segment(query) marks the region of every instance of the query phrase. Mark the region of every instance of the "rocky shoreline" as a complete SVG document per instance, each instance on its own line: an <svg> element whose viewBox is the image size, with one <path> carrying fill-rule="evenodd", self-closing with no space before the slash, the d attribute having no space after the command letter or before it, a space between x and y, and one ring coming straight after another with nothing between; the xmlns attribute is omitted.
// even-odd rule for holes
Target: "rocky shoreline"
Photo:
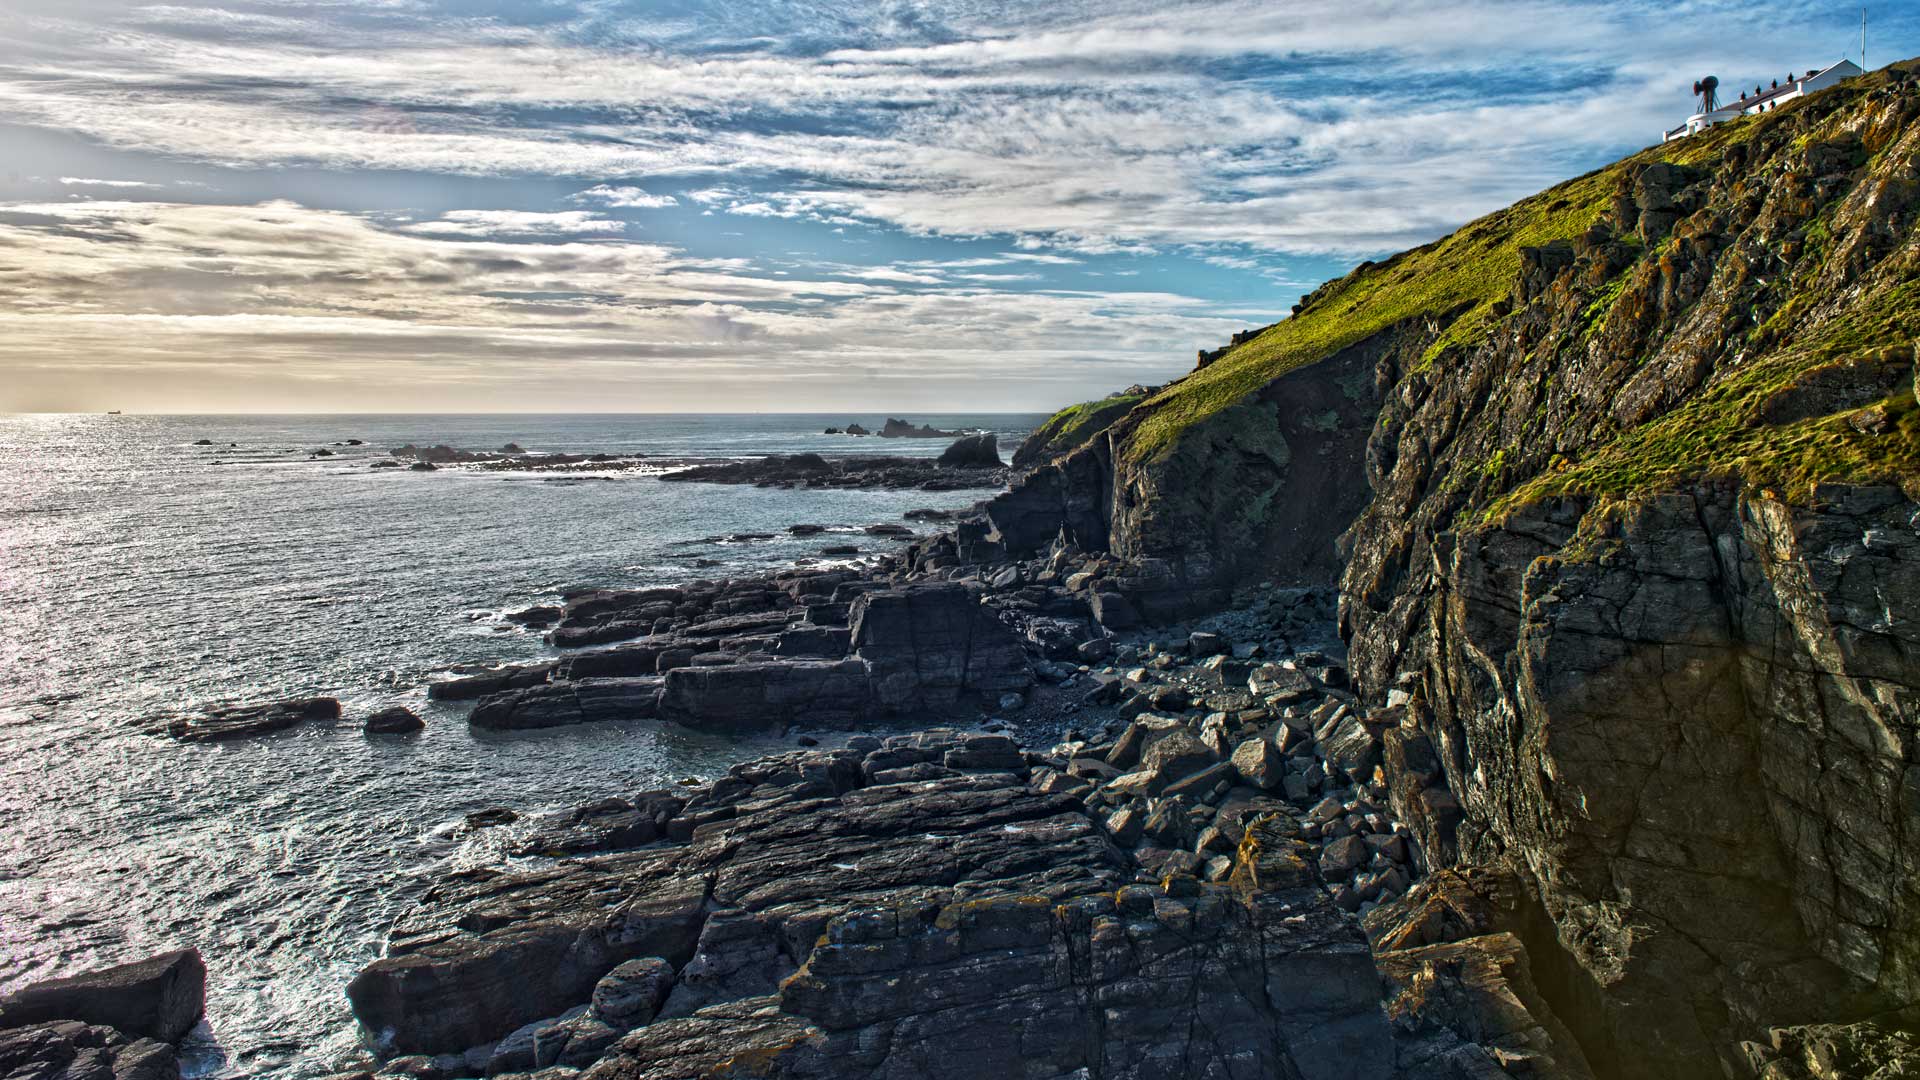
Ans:
<svg viewBox="0 0 1920 1080"><path fill-rule="evenodd" d="M516 864L451 874L401 919L347 991L373 1053L349 1077L690 1080L694 1077L1403 1080L1889 1080L1920 1068L1920 771L1914 689L1920 660L1920 426L1913 298L1920 206L1920 70L1902 64L1696 137L1686 161L1639 154L1309 293L1288 320L1245 337L1124 411L1109 399L1062 412L1015 483L935 535L866 566L573 595L522 620L545 626L559 658L436 682L483 729L644 718L713 731L788 731L807 748L740 764L715 781L599 797L525 828ZM136 1035L34 1012L31 1026L0 1030L0 1062L35 1076L150 1076ZM186 718L186 732L279 722L309 705ZM502 806L470 823L495 828L519 812Z"/></svg>
<svg viewBox="0 0 1920 1080"><path fill-rule="evenodd" d="M1419 701L1401 690L1370 706L1351 687L1331 588L1260 585L1186 596L1164 568L1037 537L1031 479L958 524L871 564L643 589L587 591L507 618L542 630L559 655L544 662L459 672L428 687L434 700L471 703L470 725L495 730L643 719L720 732L787 731L816 748L740 764L714 783L604 794L565 813L524 821L511 806L476 815L475 829L513 822L525 835L511 850L540 867L463 872L433 888L348 991L376 1062L342 1077L715 1077L748 1060L766 1077L1013 1075L1018 1061L1042 1062L1050 1075L1355 1077L1596 1076L1577 1039L1534 984L1520 886L1498 872L1457 872L1432 853L1464 820L1434 744L1411 722ZM79 1016L17 1028L0 1040L0 1062L90 1058L128 1080L174 1076L166 1042ZM333 699L304 699L173 718L153 729L188 743L263 734L340 716ZM1862 1037L1854 1027L1839 1034L1782 1030L1787 1051ZM367 731L406 732L420 721L388 712L366 719ZM1194 1027L1200 1014L1234 1020Z"/></svg>

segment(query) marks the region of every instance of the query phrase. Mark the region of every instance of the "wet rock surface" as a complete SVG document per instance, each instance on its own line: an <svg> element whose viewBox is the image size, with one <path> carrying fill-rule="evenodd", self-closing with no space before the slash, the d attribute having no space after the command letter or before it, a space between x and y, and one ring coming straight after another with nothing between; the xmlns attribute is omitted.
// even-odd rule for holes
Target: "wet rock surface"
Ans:
<svg viewBox="0 0 1920 1080"><path fill-rule="evenodd" d="M1383 1077L1392 1062L1379 980L1358 925L1333 904L1290 826L1256 824L1229 853L1236 870L1210 885L1186 876L1156 882L1073 795L1043 790L1057 758L1025 754L1006 736L927 731L753 761L698 789L667 816L667 839L531 872L475 871L444 882L394 928L386 956L363 972L348 991L363 1025L391 1052L491 1060L515 1073L562 1064L601 1078L687 1076L753 1059L772 1076L1005 1076L1023 1061L1114 1076L1162 1076L1167 1056L1193 1063L1198 1076L1255 1062L1260 1076ZM1196 1002L1213 1021L1195 1027Z"/></svg>
<svg viewBox="0 0 1920 1080"><path fill-rule="evenodd" d="M206 970L196 949L165 953L140 961L30 985L0 1000L0 1074L16 1080L177 1080L182 1073L175 1044L199 1022L204 1008Z"/></svg>
<svg viewBox="0 0 1920 1080"><path fill-rule="evenodd" d="M0 1075L37 1080L178 1080L181 1073L174 1046L156 1039L131 1037L112 1028L70 1020L0 1029Z"/></svg>
<svg viewBox="0 0 1920 1080"><path fill-rule="evenodd" d="M339 701L330 697L311 697L262 704L240 705L214 705L195 712L163 718L152 725L151 729L183 742L213 742L268 734L297 728L310 722L338 720L341 714Z"/></svg>

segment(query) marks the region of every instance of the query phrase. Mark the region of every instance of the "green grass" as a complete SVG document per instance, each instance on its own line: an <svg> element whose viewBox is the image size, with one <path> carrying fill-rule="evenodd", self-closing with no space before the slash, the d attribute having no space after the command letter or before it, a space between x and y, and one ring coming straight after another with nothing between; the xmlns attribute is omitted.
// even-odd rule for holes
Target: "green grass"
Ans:
<svg viewBox="0 0 1920 1080"><path fill-rule="evenodd" d="M1467 225L1441 241L1403 253L1383 263L1366 265L1321 291L1310 306L1148 400L1151 411L1134 431L1126 454L1135 461L1163 457L1187 428L1225 409L1285 373L1329 357L1403 320L1462 312L1426 354L1431 362L1478 339L1494 321L1493 305L1509 293L1520 265L1520 248L1571 238L1585 231L1600 215L1616 186L1619 173L1637 161L1653 159L1650 152L1571 181Z"/></svg>
<svg viewBox="0 0 1920 1080"><path fill-rule="evenodd" d="M1834 332L1807 348L1769 358L1701 394L1666 416L1632 430L1579 462L1559 461L1553 468L1501 496L1476 517L1482 522L1497 521L1515 507L1561 494L1628 496L1678 487L1700 479L1729 478L1794 501L1805 501L1820 482L1894 483L1920 495L1920 410L1908 385L1869 409L1886 413L1890 430L1874 435L1857 430L1850 421L1861 409L1774 426L1759 420L1761 405L1801 374L1827 360L1873 353L1859 344L1858 334L1887 340L1870 316L1837 320ZM1906 334L1920 333L1920 307L1913 307L1917 285L1908 283L1875 304L1887 318L1904 323Z"/></svg>
<svg viewBox="0 0 1920 1080"><path fill-rule="evenodd" d="M1054 414L1035 433L1035 437L1043 437L1046 447L1045 456L1049 458L1077 449L1147 398L1142 394L1123 394L1070 406Z"/></svg>
<svg viewBox="0 0 1920 1080"><path fill-rule="evenodd" d="M1150 398L1124 452L1131 461L1163 459L1188 428L1211 417L1289 371L1318 362L1403 320L1460 313L1422 357L1422 366L1445 362L1447 356L1482 339L1496 320L1495 304L1509 293L1520 266L1520 249L1575 237L1597 220L1627 169L1658 161L1697 166L1714 164L1732 145L1754 138L1793 116L1792 108L1721 124L1676 142L1650 148L1607 167L1563 183L1467 225L1440 241L1399 254L1381 264L1364 264L1344 278L1325 287L1304 310ZM1613 283L1589 313L1596 327L1621 286Z"/></svg>

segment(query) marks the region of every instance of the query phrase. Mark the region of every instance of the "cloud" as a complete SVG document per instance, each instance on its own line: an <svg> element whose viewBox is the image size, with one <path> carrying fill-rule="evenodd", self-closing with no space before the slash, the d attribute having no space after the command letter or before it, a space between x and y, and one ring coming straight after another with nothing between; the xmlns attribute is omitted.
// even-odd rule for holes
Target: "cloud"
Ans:
<svg viewBox="0 0 1920 1080"><path fill-rule="evenodd" d="M650 194L635 186L613 186L601 184L569 196L569 201L580 202L595 202L610 208L647 208L652 209L678 206L678 201L674 196Z"/></svg>
<svg viewBox="0 0 1920 1080"><path fill-rule="evenodd" d="M90 186L120 188L157 188L162 185L143 181L123 180L116 180L63 176L58 179L61 184L71 186Z"/></svg>
<svg viewBox="0 0 1920 1080"><path fill-rule="evenodd" d="M1168 292L1013 291L890 267L830 265L787 276L758 272L746 260L694 258L671 246L618 239L476 239L381 225L378 218L278 201L246 206L124 201L0 203L0 385L103 378L113 372L167 373L191 386L245 380L275 387L305 380L340 386L337 398L303 390L302 407L348 407L375 391L386 401L447 408L480 391L567 408L714 408L748 401L761 408L841 407L875 364L907 395L938 385L951 401L1020 405L1173 374L1193 347L1222 340L1245 320L1220 314L1205 300Z"/></svg>
<svg viewBox="0 0 1920 1080"><path fill-rule="evenodd" d="M487 175L687 177L702 185L682 198L738 214L896 227L917 234L1011 237L1056 252L1102 253L1219 242L1278 252L1356 254L1409 245L1653 138L1686 104L1685 88L1696 69L1773 71L1829 37L1815 9L1694 2L1679 19L1668 5L1471 0L1441 9L1376 0L1309 0L1296 4L1221 2L931 9L906 20L890 8L811 24L794 10L768 5L722 31L697 21L645 23L591 9L526 25L481 18L450 22L397 5L371 16L317 8L297 18L224 17L217 8L158 7L106 34L79 20L43 19L0 65L0 108L18 122L83 134L111 146L245 167L293 165ZM664 207L671 198L602 183L579 194L611 206Z"/></svg>
<svg viewBox="0 0 1920 1080"><path fill-rule="evenodd" d="M406 225L402 229L407 232L451 236L492 237L543 237L594 234L618 234L625 230L627 223L616 219L603 218L590 211L536 212L493 210L455 210L446 212L437 220Z"/></svg>

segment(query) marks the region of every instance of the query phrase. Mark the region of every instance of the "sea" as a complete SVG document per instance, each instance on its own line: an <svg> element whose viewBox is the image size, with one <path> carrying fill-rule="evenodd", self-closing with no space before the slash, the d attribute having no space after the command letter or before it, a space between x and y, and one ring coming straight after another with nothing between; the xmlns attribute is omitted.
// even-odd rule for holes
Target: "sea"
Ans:
<svg viewBox="0 0 1920 1080"><path fill-rule="evenodd" d="M947 440L856 438L822 433L855 422L877 431L884 415L0 415L0 990L195 945L209 965L207 1020L184 1047L190 1077L318 1076L353 1061L360 1044L342 988L380 950L387 925L438 877L467 866L506 863L514 829L467 829L466 813L505 806L526 816L721 771L785 741L724 739L647 721L515 733L471 732L461 709L427 701L425 685L453 665L551 656L538 634L509 625L502 614L585 587L627 587L754 574L822 559L824 543L855 543L876 554L899 544L853 533L918 508L960 509L991 492L817 491L663 482L649 471L556 474L447 467L431 473L369 467L403 444L725 460L775 453L937 455ZM157 716L215 701L262 701L315 693L338 696L348 720L211 746L179 744L145 730ZM997 431L1006 457L1043 415L911 415L914 424ZM365 737L352 718L394 703L417 709L428 726L414 737ZM849 536L788 537L795 522L847 529Z"/></svg>

